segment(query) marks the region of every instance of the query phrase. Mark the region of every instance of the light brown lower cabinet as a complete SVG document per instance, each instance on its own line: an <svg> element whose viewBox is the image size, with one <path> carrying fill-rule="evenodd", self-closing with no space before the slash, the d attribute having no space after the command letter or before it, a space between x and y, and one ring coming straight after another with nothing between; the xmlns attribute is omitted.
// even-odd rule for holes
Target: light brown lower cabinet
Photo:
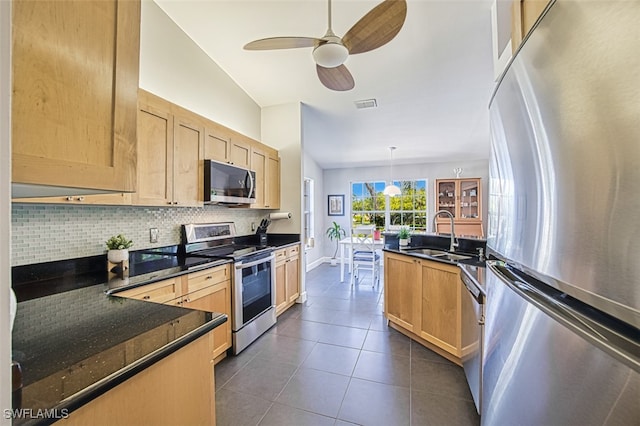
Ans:
<svg viewBox="0 0 640 426"><path fill-rule="evenodd" d="M293 305L300 294L299 288L300 286L300 258L299 254L300 248L300 244L275 251L276 261L276 314L279 315Z"/></svg>
<svg viewBox="0 0 640 426"><path fill-rule="evenodd" d="M220 325L213 331L215 338L215 347L213 353L216 363L225 357L226 352L232 345L231 322L231 270L230 265L226 264L146 285L123 291L116 294L118 296L177 306L211 312L225 313L228 317L228 321Z"/></svg>
<svg viewBox="0 0 640 426"><path fill-rule="evenodd" d="M215 425L215 388L213 362L214 333L212 331L164 358L71 413L68 418L55 423L62 426L81 425L141 425L145 424L162 425Z"/></svg>
<svg viewBox="0 0 640 426"><path fill-rule="evenodd" d="M421 259L406 255L385 252L384 257L385 288L384 299L384 313L391 326L457 364L461 364L461 358L466 351L462 343L461 336L463 300L462 296L463 286L457 266Z"/></svg>

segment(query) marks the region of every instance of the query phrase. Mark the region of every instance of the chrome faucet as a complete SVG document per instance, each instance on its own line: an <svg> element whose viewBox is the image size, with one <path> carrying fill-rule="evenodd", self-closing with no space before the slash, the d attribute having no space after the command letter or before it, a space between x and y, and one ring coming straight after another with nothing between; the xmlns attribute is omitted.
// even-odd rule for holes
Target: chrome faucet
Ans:
<svg viewBox="0 0 640 426"><path fill-rule="evenodd" d="M458 243L455 237L454 220L454 216L450 211L446 210L440 210L435 213L433 220L433 228L436 233L436 219L439 215L444 213L448 215L450 219L451 223L451 234L450 247L449 251L454 252L456 247L458 247Z"/></svg>

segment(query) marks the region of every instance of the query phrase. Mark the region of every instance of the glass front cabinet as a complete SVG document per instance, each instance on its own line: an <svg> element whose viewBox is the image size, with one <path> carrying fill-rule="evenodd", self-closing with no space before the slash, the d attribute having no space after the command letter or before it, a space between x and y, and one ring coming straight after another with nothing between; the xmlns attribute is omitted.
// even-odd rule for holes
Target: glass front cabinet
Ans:
<svg viewBox="0 0 640 426"><path fill-rule="evenodd" d="M455 236L461 237L468 236L482 238L484 237L482 226L481 178L468 178L466 179L437 179L435 185L436 207L436 211L441 210L449 211L454 217ZM436 227L435 232L442 233L451 233L451 224L450 220L446 214L439 214L436 220Z"/></svg>

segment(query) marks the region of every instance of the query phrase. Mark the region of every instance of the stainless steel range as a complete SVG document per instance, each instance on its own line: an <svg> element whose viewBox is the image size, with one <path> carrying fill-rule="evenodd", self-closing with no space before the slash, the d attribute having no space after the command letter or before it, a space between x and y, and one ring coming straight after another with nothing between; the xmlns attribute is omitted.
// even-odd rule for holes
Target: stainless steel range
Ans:
<svg viewBox="0 0 640 426"><path fill-rule="evenodd" d="M234 263L232 283L232 323L233 353L238 354L272 326L276 324L275 301L275 258L272 247L247 244L239 244L234 241L235 234L235 225L229 222L223 223L193 224L183 225L183 235L186 253L190 256L196 256L219 259L224 258L233 259Z"/></svg>

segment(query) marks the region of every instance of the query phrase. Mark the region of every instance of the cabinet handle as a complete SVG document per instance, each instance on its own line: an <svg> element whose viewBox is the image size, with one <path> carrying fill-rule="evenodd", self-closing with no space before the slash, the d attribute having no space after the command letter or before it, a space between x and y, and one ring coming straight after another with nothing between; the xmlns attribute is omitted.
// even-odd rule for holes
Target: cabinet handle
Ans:
<svg viewBox="0 0 640 426"><path fill-rule="evenodd" d="M66 199L66 201L73 201L73 197L71 196L67 196Z"/></svg>
<svg viewBox="0 0 640 426"><path fill-rule="evenodd" d="M173 203L174 202L170 201L166 203L169 205L172 205Z"/></svg>
<svg viewBox="0 0 640 426"><path fill-rule="evenodd" d="M85 198L84 196L80 196L76 199L80 202L83 202Z"/></svg>
<svg viewBox="0 0 640 426"><path fill-rule="evenodd" d="M144 296L143 297L144 300L149 300L150 298L150 296L148 295L146 295Z"/></svg>
<svg viewBox="0 0 640 426"><path fill-rule="evenodd" d="M184 299L183 302L186 303L190 302L190 300L188 297Z"/></svg>
<svg viewBox="0 0 640 426"><path fill-rule="evenodd" d="M210 275L205 278L206 280L213 279L213 276Z"/></svg>

